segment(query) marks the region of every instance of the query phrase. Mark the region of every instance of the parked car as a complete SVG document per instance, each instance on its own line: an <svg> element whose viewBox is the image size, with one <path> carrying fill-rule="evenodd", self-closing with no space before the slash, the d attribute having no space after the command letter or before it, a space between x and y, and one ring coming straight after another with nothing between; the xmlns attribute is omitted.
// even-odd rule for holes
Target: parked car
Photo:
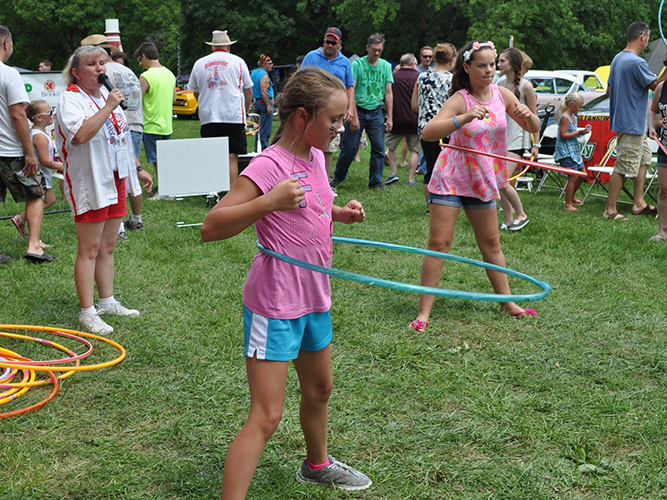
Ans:
<svg viewBox="0 0 667 500"><path fill-rule="evenodd" d="M172 109L177 118L189 118L198 119L198 103L193 91L186 89L177 89L176 99L173 104Z"/></svg>
<svg viewBox="0 0 667 500"><path fill-rule="evenodd" d="M581 93L586 103L600 96L599 93L591 90L575 76L564 73L552 71L548 71L530 70L523 76L532 83L537 95L537 103L538 107L550 104L556 107L560 105L562 99L570 92L577 91Z"/></svg>
<svg viewBox="0 0 667 500"><path fill-rule="evenodd" d="M569 74L576 77L589 89L593 91L602 92L606 92L606 86L597 73L593 71L577 70L559 70L556 72L562 73Z"/></svg>

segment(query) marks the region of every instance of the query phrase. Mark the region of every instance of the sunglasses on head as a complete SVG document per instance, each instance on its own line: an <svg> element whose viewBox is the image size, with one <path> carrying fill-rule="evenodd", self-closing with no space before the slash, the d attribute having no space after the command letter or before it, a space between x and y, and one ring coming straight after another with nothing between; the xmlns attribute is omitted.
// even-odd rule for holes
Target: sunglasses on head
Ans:
<svg viewBox="0 0 667 500"><path fill-rule="evenodd" d="M339 42L336 40L331 40L325 39L324 42L329 45L337 45Z"/></svg>

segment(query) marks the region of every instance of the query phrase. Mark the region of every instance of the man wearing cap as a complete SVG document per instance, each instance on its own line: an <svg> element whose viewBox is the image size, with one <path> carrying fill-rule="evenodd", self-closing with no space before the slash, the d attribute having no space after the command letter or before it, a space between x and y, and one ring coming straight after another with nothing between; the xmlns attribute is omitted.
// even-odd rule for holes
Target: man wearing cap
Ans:
<svg viewBox="0 0 667 500"><path fill-rule="evenodd" d="M238 154L247 154L247 142L245 134L246 117L251 100L253 83L247 66L243 59L230 53L230 46L237 41L231 41L226 31L214 30L212 34L212 41L205 43L211 46L211 54L201 58L195 62L190 77L188 88L194 92L198 102L199 117L201 124L200 133L201 137L229 137L229 163L230 187L234 184L238 171Z"/></svg>
<svg viewBox="0 0 667 500"><path fill-rule="evenodd" d="M143 125L142 91L139 79L131 69L122 64L116 62L111 58L111 54L120 53L119 48L109 44L106 35L94 34L81 40L81 46L92 45L104 48L108 54L108 58L105 64L106 73L112 85L123 93L127 108L123 110L130 129L134 153L137 165L137 179L146 186L149 193L151 191L152 177L140 165L138 161L141 152ZM139 192L140 188L131 189L130 183L135 176L127 176L126 181L126 191L131 205L131 216L126 220L121 222L119 229L119 239L123 241L129 240L126 231L143 231L144 227L141 215L142 207L142 195L133 196L131 192Z"/></svg>
<svg viewBox="0 0 667 500"><path fill-rule="evenodd" d="M176 99L176 80L174 74L168 69L160 64L158 50L153 42L143 42L133 54L137 59L140 66L144 71L139 78L142 94L142 101L144 120L143 139L146 157L149 162L153 163L157 175L158 173L157 150L157 141L170 139L173 129L172 119L173 113L173 104ZM157 194L152 199L165 199Z"/></svg>
<svg viewBox="0 0 667 500"><path fill-rule="evenodd" d="M338 77L344 84L347 90L348 100L348 107L345 119L349 129L354 133L359 127L359 121L355 101L355 84L349 60L339 52L341 47L342 35L340 30L335 27L329 27L325 33L323 46L308 53L303 60L301 67L316 66ZM338 133L325 152L326 171L330 177L333 153L337 151L342 137Z"/></svg>
<svg viewBox="0 0 667 500"><path fill-rule="evenodd" d="M7 26L0 26L0 202L4 203L7 189L17 203L26 202L25 210L29 229L28 248L24 258L32 262L40 263L56 260L41 248L40 237L44 206L42 198L46 190L46 184L33 150L28 120L24 108L29 101L23 82L17 70L5 64L13 53L13 39ZM7 255L0 253L0 264L8 262L10 259ZM14 224L25 239L25 231L15 221Z"/></svg>
<svg viewBox="0 0 667 500"><path fill-rule="evenodd" d="M253 83L252 92L254 109L260 116L260 121L259 136L262 151L267 148L272 131L273 113L273 99L274 95L273 82L269 73L272 69L273 65L271 58L261 53L258 62L258 68L251 73L251 78Z"/></svg>

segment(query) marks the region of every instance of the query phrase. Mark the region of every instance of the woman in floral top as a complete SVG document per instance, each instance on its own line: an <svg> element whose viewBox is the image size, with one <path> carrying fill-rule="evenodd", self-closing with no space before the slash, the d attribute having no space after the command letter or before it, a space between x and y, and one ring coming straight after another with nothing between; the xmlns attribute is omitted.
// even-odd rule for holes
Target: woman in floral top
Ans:
<svg viewBox="0 0 667 500"><path fill-rule="evenodd" d="M424 190L427 204L428 206L428 192L427 187L430 180L435 162L441 150L437 141L424 141L422 137L423 128L431 119L435 117L448 97L451 89L452 71L456 55L456 49L451 43L437 44L434 53L436 65L433 69L420 74L413 91L412 100L412 109L418 113L418 132L426 162L427 172L424 178ZM447 142L449 138L445 138L442 142Z"/></svg>
<svg viewBox="0 0 667 500"><path fill-rule="evenodd" d="M458 54L452 80L452 94L435 117L423 128L422 139L433 142L451 134L450 144L504 156L507 156L506 112L525 130L536 132L540 125L539 119L525 104L520 104L514 94L507 89L494 85L496 51L492 42L479 40L468 43ZM496 212L496 201L500 198L499 191L507 182L507 166L505 161L478 154L464 152L445 147L438 158L428 187L431 216L428 249L449 253L459 212L462 206L474 232L477 243L485 261L505 268L505 261L500 244ZM427 256L423 260L421 285L437 287L443 270L444 259ZM425 331L434 301L434 295L421 295L418 316L409 327L417 331ZM506 274L496 271L486 271L496 294L511 294ZM500 302L501 310L512 316L537 315L531 308L523 309L513 302Z"/></svg>

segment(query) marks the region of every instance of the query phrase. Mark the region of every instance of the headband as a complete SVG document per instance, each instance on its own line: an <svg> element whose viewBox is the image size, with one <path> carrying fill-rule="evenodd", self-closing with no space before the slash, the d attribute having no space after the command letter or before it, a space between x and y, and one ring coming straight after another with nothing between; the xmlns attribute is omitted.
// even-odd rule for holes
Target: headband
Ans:
<svg viewBox="0 0 667 500"><path fill-rule="evenodd" d="M474 41L470 50L463 52L463 62L468 62L474 52L479 50L484 47L488 47L492 49L496 58L497 56L497 52L493 43L494 42L489 41L481 43Z"/></svg>

